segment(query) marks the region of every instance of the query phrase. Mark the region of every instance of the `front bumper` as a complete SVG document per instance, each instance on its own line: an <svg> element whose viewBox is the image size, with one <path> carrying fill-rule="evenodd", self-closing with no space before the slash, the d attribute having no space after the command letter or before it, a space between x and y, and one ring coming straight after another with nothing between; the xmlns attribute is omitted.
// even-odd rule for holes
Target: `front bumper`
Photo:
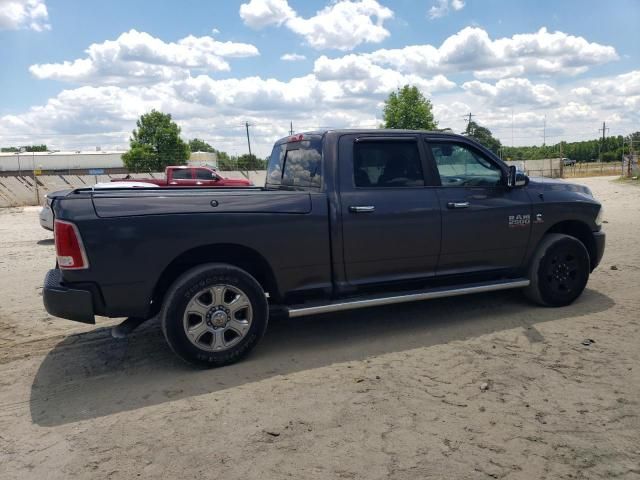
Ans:
<svg viewBox="0 0 640 480"><path fill-rule="evenodd" d="M93 304L93 297L91 291L69 288L63 285L61 273L59 269L54 269L48 271L44 281L43 294L43 300L46 311L50 314L54 316L83 323L95 324Z"/></svg>
<svg viewBox="0 0 640 480"><path fill-rule="evenodd" d="M596 253L595 257L592 261L592 270L596 268L599 264L603 256L605 247L606 239L606 235L602 230L597 232L593 232L593 236L595 241Z"/></svg>

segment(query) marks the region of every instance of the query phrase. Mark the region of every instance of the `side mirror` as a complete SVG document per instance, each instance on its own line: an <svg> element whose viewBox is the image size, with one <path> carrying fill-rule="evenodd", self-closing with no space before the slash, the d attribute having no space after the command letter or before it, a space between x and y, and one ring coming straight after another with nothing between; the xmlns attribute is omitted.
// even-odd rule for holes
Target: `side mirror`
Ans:
<svg viewBox="0 0 640 480"><path fill-rule="evenodd" d="M511 188L522 187L528 185L529 181L529 177L522 171L518 170L516 166L512 165L508 167L508 171L507 186Z"/></svg>
<svg viewBox="0 0 640 480"><path fill-rule="evenodd" d="M213 181L219 181L220 179L220 178L216 173L212 172L211 176Z"/></svg>

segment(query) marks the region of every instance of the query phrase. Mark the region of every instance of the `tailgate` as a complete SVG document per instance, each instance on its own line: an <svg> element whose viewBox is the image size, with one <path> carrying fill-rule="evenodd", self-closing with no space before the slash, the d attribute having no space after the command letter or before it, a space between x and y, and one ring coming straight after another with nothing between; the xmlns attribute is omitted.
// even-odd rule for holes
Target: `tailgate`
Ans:
<svg viewBox="0 0 640 480"><path fill-rule="evenodd" d="M311 212L311 201L309 193L297 191L292 192L272 191L231 192L209 191L188 192L173 190L152 191L137 190L129 192L93 192L94 209L99 217L108 218L128 216L203 213L262 213L305 214Z"/></svg>

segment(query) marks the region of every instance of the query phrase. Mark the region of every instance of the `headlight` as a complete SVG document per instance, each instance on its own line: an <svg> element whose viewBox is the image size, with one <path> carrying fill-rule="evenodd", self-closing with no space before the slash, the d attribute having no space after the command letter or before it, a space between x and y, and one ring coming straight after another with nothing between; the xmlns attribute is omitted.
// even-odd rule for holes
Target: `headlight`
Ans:
<svg viewBox="0 0 640 480"><path fill-rule="evenodd" d="M600 226L602 225L603 213L603 207L601 206L599 210L595 220L595 224L598 226Z"/></svg>

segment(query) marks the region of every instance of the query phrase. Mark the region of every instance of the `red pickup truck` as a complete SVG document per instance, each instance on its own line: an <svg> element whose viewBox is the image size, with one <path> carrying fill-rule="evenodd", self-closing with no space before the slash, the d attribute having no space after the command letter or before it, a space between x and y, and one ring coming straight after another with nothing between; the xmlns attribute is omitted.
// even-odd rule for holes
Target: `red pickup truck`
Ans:
<svg viewBox="0 0 640 480"><path fill-rule="evenodd" d="M149 183L164 187L177 187L181 186L188 187L232 187L253 186L252 182L246 179L232 179L223 177L216 171L208 167L170 166L166 168L164 179L142 178L133 178L113 179L111 182L132 181Z"/></svg>

